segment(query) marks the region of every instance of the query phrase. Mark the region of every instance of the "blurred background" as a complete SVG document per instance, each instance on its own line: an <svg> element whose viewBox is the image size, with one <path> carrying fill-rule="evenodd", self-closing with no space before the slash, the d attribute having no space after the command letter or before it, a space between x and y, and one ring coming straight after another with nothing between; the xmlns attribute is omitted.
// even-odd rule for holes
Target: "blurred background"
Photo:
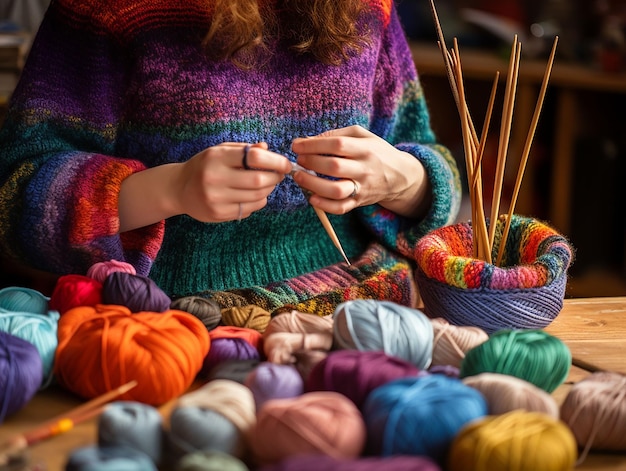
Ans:
<svg viewBox="0 0 626 471"><path fill-rule="evenodd" d="M510 51L514 35L522 42L522 54L501 208L501 213L506 211L546 65L547 58L555 37L559 38L557 57L531 151L515 212L543 220L569 238L576 250L566 297L626 296L626 116L626 0L436 0L435 3L448 48L458 39L469 109L480 133L495 72L500 71L501 79L486 151L483 158L484 196L489 209L501 119L502 99ZM395 0L406 32L430 108L432 123L440 141L452 150L462 171L465 167L460 122L439 49L429 0ZM0 0L0 123L34 35L50 0ZM41 274L0 261L0 283L32 285L45 293L51 281ZM466 202L458 220L469 220L469 206Z"/></svg>

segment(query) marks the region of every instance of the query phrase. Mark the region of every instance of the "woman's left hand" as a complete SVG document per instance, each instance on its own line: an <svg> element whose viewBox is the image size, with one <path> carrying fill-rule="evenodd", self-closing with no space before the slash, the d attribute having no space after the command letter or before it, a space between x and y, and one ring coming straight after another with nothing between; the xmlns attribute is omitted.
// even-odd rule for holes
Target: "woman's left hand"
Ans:
<svg viewBox="0 0 626 471"><path fill-rule="evenodd" d="M317 136L295 139L292 144L292 149L297 155L298 164L319 174L337 178L337 181L323 178L301 171L296 172L292 178L303 188L309 190L312 194L309 200L312 205L331 214L344 214L357 207L376 203L400 215L410 217L418 217L424 214L430 203L430 187L424 167L416 158L405 152L400 151L383 139L360 126L356 125L325 132Z"/></svg>

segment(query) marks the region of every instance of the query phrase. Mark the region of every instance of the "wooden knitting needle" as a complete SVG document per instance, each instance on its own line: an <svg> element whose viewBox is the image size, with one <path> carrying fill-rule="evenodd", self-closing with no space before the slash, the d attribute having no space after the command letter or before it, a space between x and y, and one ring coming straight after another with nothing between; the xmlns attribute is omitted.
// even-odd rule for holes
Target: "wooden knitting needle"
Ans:
<svg viewBox="0 0 626 471"><path fill-rule="evenodd" d="M312 207L329 237L348 265L352 265L351 264L331 223L326 213L322 210L313 206ZM317 175L312 170L307 169L296 163L292 162L293 169L289 174L293 176L294 171L303 171L313 175ZM307 200L311 193L303 189Z"/></svg>
<svg viewBox="0 0 626 471"><path fill-rule="evenodd" d="M54 418L42 423L31 430L22 434L17 435L0 446L0 466L6 465L21 452L30 446L38 442L66 432L70 430L76 425L92 418L100 414L107 403L129 391L137 385L137 381L133 380L88 402Z"/></svg>

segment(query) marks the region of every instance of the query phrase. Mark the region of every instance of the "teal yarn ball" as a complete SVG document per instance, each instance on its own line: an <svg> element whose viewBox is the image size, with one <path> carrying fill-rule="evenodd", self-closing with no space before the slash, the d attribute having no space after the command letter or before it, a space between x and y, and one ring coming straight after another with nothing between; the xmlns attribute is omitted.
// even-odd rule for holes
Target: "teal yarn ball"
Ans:
<svg viewBox="0 0 626 471"><path fill-rule="evenodd" d="M38 291L29 288L19 287L7 287L0 290L0 312L12 311L23 312L29 312L39 314L46 314L48 311L48 304L49 298Z"/></svg>
<svg viewBox="0 0 626 471"><path fill-rule="evenodd" d="M460 371L461 378L488 372L508 375L523 379L550 393L563 383L569 374L572 359L570 350L561 340L542 330L501 330L491 335L487 341L468 351L461 364Z"/></svg>
<svg viewBox="0 0 626 471"><path fill-rule="evenodd" d="M465 385L460 380L440 375L430 375L421 377L410 377L392 381L373 390L367 398L363 407L363 416L366 424L368 437L368 453L385 456L401 455L427 456L437 461L443 461L452 442L460 430L469 422L487 415L488 407L484 397L475 389Z"/></svg>
<svg viewBox="0 0 626 471"><path fill-rule="evenodd" d="M160 464L163 442L163 419L158 409L150 405L132 401L117 401L107 405L98 419L98 444L102 447L114 447L123 446L138 450L149 456L156 465Z"/></svg>
<svg viewBox="0 0 626 471"><path fill-rule="evenodd" d="M382 351L388 355L402 359L414 365L420 369L426 369L431 363L432 359L434 334L432 322L421 311L389 301L381 301L369 299L358 299L345 302L338 305L333 315L333 335L335 346L339 349L354 349L362 351Z"/></svg>
<svg viewBox="0 0 626 471"><path fill-rule="evenodd" d="M57 311L47 311L43 314L35 312L25 312L7 311L5 312L0 312L0 331L7 333L24 340L34 345L40 356L43 369L43 376L40 388L42 389L50 385L54 378L54 363L56 351L58 344L57 332L60 315Z"/></svg>

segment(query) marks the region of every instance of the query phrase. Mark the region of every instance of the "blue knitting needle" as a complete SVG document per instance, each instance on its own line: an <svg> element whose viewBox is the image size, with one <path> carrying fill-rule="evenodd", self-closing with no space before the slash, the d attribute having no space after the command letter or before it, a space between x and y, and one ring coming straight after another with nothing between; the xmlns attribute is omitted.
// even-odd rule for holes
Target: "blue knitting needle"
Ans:
<svg viewBox="0 0 626 471"><path fill-rule="evenodd" d="M352 265L351 264L344 251L337 235L326 213L322 210L313 206L312 207L317 215L324 228L335 246L341 254L348 265ZM317 174L313 171L305 168L296 163L292 162L293 169L290 173L291 177L295 171L303 171L313 175ZM311 194L308 190L302 189L308 201Z"/></svg>

